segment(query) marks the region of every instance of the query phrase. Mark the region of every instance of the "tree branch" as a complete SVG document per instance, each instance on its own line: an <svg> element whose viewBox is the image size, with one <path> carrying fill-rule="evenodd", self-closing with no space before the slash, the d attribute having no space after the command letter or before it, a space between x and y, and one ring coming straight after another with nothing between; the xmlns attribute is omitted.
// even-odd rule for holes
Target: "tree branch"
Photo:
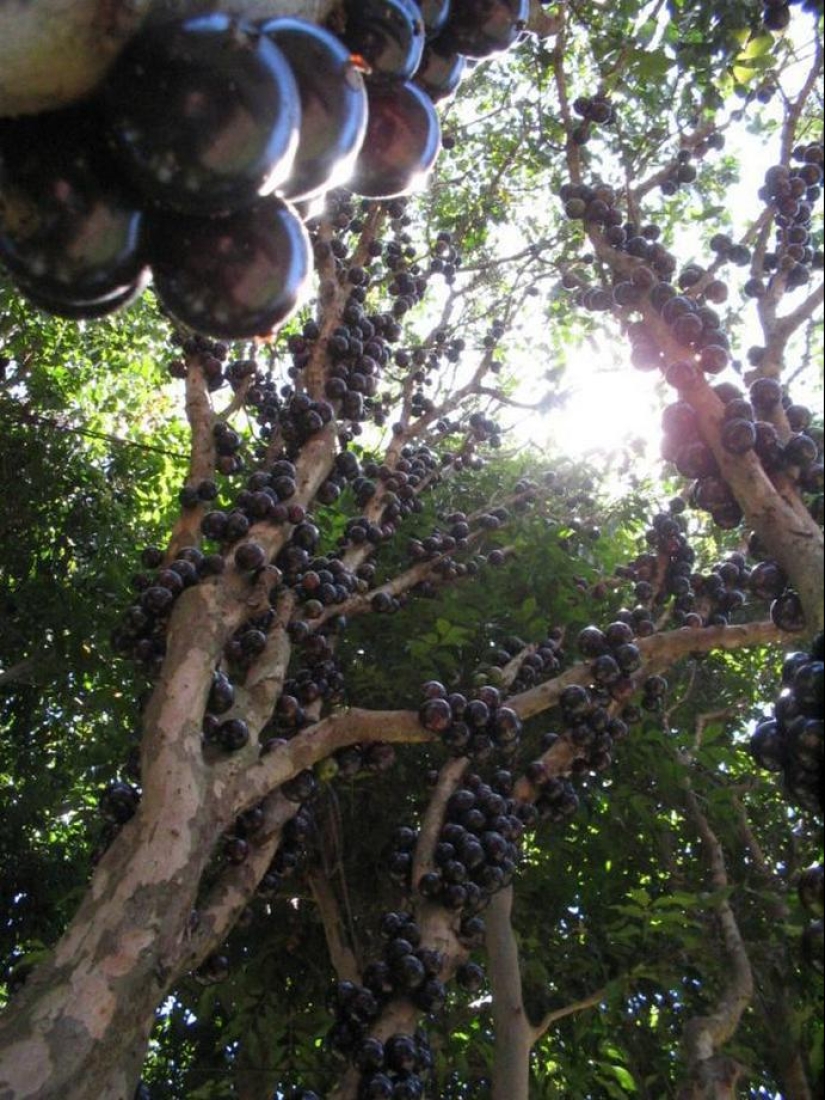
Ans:
<svg viewBox="0 0 825 1100"><path fill-rule="evenodd" d="M354 952L347 942L340 907L331 883L326 874L321 871L310 871L308 875L309 884L321 918L332 965L339 981L345 980L358 982L360 978L360 969Z"/></svg>
<svg viewBox="0 0 825 1100"><path fill-rule="evenodd" d="M215 472L216 452L213 430L215 420L206 377L200 354L196 353L186 359L186 397L185 408L191 436L189 469L185 484L189 487L196 487L200 482L213 478ZM201 540L200 525L206 510L206 502L200 502L194 506L182 508L172 533L167 552L167 562L177 557L181 549L187 546L198 546Z"/></svg>
<svg viewBox="0 0 825 1100"><path fill-rule="evenodd" d="M534 1042L540 1038L556 1023L565 1018L599 1005L605 1000L609 993L608 987L603 987L582 999L547 1013L540 1023L534 1029Z"/></svg>

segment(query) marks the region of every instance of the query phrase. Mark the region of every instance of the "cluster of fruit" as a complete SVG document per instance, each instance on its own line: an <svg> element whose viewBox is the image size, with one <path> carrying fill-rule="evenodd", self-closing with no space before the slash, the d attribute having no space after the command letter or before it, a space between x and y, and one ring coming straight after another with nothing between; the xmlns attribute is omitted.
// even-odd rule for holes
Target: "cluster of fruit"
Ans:
<svg viewBox="0 0 825 1100"><path fill-rule="evenodd" d="M709 243L717 258L712 272L692 263L683 268L673 286L676 260L660 242L660 229L654 224L641 227L625 221L617 205L617 194L611 186L599 182L592 184L564 184L560 191L566 216L599 233L610 247L639 261L632 267L620 262L611 286L589 284L578 270L567 271L563 285L574 292L577 304L590 311L607 312L633 309L649 303L665 322L673 339L686 350L686 358L672 364L674 386L685 388L699 371L709 375L722 372L730 362L729 342L722 328L722 320L712 306L726 302L729 286L715 275L715 268L728 261L742 267L752 262L751 250L720 232ZM808 145L794 150L797 167L774 166L768 170L760 197L773 207L777 236L777 248L762 259L762 269L780 276L789 290L809 282L811 267L823 267L823 254L815 248L810 232L812 206L821 196L823 154L820 146ZM645 320L634 320L627 327L633 365L644 371L669 368L655 335ZM683 150L662 185L672 191L683 180L696 176L688 150ZM747 296L759 297L769 289L761 276L753 275L742 288Z"/></svg>
<svg viewBox="0 0 825 1100"><path fill-rule="evenodd" d="M284 882L293 878L303 870L310 861L312 844L316 831L315 819L310 808L302 806L296 815L284 826L281 843L267 871L262 878L258 887L258 897L265 899L273 897L281 888ZM250 834L248 823L249 816L258 814L258 810L250 810L239 819L240 830L245 837Z"/></svg>
<svg viewBox="0 0 825 1100"><path fill-rule="evenodd" d="M521 720L512 708L502 705L502 694L496 687L488 685L479 688L474 699L457 692L449 693L446 687L438 681L429 681L423 688L425 699L419 710L419 719L424 728L439 735L443 744L454 755L486 759L497 749L506 760L512 758L518 748L522 727Z"/></svg>
<svg viewBox="0 0 825 1100"><path fill-rule="evenodd" d="M776 239L773 251L766 252L762 260L763 271L783 278L787 288L791 290L804 285L810 281L812 265L822 267L822 253L817 251L811 232L811 220L814 207L821 199L825 154L820 144L810 144L793 149L794 166L774 165L767 170L764 184L757 195L761 200L775 209L774 220ZM756 277L746 283L745 292L751 297L761 297L770 289L772 280L766 284L761 278Z"/></svg>
<svg viewBox="0 0 825 1100"><path fill-rule="evenodd" d="M791 653L785 659L782 672L782 689L775 703L773 716L758 723L751 739L751 751L758 764L767 770L781 774L785 791L790 801L815 814L822 814L825 773L825 664L825 638L820 631L809 650Z"/></svg>
<svg viewBox="0 0 825 1100"><path fill-rule="evenodd" d="M652 612L660 614L670 600L669 618L672 625L692 627L728 625L735 614L745 606L749 596L762 602L773 603L773 614L782 622L786 622L788 593L786 575L776 563L767 558L748 568L746 556L739 552L732 552L706 572L695 570L695 552L685 538L684 499L677 497L671 503L669 511L656 514L646 539L656 553L643 553L626 565L617 567L615 575L635 581L635 597ZM640 635L653 632L653 616L636 627ZM757 541L752 539L750 551L752 557L762 557ZM619 615L638 614L640 608L631 613L621 611Z"/></svg>
<svg viewBox="0 0 825 1100"><path fill-rule="evenodd" d="M559 707L562 732L548 731L542 737L540 745L543 754L548 753L561 739L577 751L570 768L574 774L603 771L611 765L613 746L627 736L629 721L613 713L615 708L624 704L636 688L622 672L609 685L595 680L589 685L571 684L564 688L559 699ZM566 778L550 774L544 758L532 761L524 773L537 789L536 806L540 813L554 821L563 821L578 809L578 797ZM632 631L626 623L616 620L603 635L595 626L586 627L580 636L580 645L589 653L596 651L598 637L632 637ZM593 665L599 673L608 667L616 662L608 647L593 660ZM633 711L628 718L635 721L637 715Z"/></svg>
<svg viewBox="0 0 825 1100"><path fill-rule="evenodd" d="M726 452L737 456L753 451L769 475L781 472L795 483L808 500L812 514L822 514L823 469L821 445L812 429L812 414L808 408L793 403L774 378L759 378L751 386L747 396L733 383L720 383L713 388L725 407L719 442ZM690 495L691 505L710 513L718 527L733 529L742 521L742 511L722 475L715 455L703 436L695 410L688 400L681 399L664 409L662 456L674 464L681 475L694 481ZM697 377L693 365L686 361L671 365L667 379L688 397ZM783 416L790 430L784 440L773 421L779 415Z"/></svg>
<svg viewBox="0 0 825 1100"><path fill-rule="evenodd" d="M339 982L331 994L329 1007L336 1017L327 1038L329 1046L349 1059L360 1072L358 1100L420 1100L424 1095L425 1079L433 1066L433 1056L425 1033L419 1029L414 1035L395 1034L382 1041L368 1034L369 1028L377 1019L392 987L391 972L399 974L406 968L398 962L402 959L413 960L423 971L439 972L444 958L436 951L415 950L421 934L408 913L388 913L383 917L382 927L395 930L384 932L387 939L385 953L393 963L377 962L366 964L363 986L347 980ZM434 977L426 980L438 982Z"/></svg>
<svg viewBox="0 0 825 1100"><path fill-rule="evenodd" d="M142 554L142 563L150 572L141 572L132 577L132 586L138 594L138 600L127 609L112 636L113 649L121 656L127 656L150 669L157 668L165 653L165 637L166 625L174 603L183 591L200 580L221 573L225 567L225 560L221 554L205 554L196 547L184 547L176 558L165 566L163 551L156 547L147 547Z"/></svg>
<svg viewBox="0 0 825 1100"><path fill-rule="evenodd" d="M604 93L598 93L593 96L578 96L573 103L573 110L582 118L582 122L573 127L571 134L572 141L578 145L585 145L591 137L593 126L611 125L615 122L616 114L614 107L608 95Z"/></svg>
<svg viewBox="0 0 825 1100"><path fill-rule="evenodd" d="M306 293L313 266L312 245L301 218L324 193L345 182L358 194L383 199L415 189L433 166L440 148L440 125L432 103L455 90L468 56L479 58L510 48L526 23L527 0L416 2L412 0L349 0L341 37L301 19L282 17L256 24L221 12L147 25L127 46L93 98L77 107L36 117L4 121L0 130L0 257L22 295L46 311L74 318L102 317L131 301L152 277L160 303L175 320L211 336L233 339L268 333L291 314Z"/></svg>
<svg viewBox="0 0 825 1100"><path fill-rule="evenodd" d="M517 636L511 635L502 639L497 650L492 654L493 669L503 670L517 661L517 669L511 681L511 691L516 694L531 687L541 679L550 677L559 671L564 654L561 648L562 632L557 629L552 631L535 645L529 647L525 641Z"/></svg>
<svg viewBox="0 0 825 1100"><path fill-rule="evenodd" d="M520 856L520 842L527 824L534 824L533 808L512 798L513 779L510 772L498 769L488 784L477 775L468 776L463 786L454 792L448 800L444 821L433 852L433 867L422 874L415 886L421 896L461 915L463 934L474 935L474 926L468 930L464 925L485 907L490 897L512 881Z"/></svg>
<svg viewBox="0 0 825 1100"><path fill-rule="evenodd" d="M678 151L675 165L671 165L660 183L660 191L664 196L671 197L676 194L682 188L694 182L697 177L697 168L692 162L692 152L688 147Z"/></svg>

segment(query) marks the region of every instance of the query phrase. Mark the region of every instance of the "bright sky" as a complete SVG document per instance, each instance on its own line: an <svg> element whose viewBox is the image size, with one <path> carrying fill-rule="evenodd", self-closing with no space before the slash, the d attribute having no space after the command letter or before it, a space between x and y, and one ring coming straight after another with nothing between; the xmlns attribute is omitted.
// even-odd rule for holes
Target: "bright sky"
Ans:
<svg viewBox="0 0 825 1100"><path fill-rule="evenodd" d="M513 410L500 418L513 426L513 437L541 446L547 440L551 450L596 460L639 440L637 473L655 476L659 460L660 420L663 397L668 402L675 397L658 374L641 373L628 363L629 348L616 327L614 341L608 336L569 351L565 380L567 399L562 406L539 414ZM778 132L773 138L749 135L743 126L734 127L727 134L727 150L735 152L742 164L741 181L729 189L729 207L740 232L762 210L757 194L767 167L777 159L779 144ZM794 19L791 26L803 36L795 45L803 61L784 70L781 81L791 94L801 86L811 54L812 19ZM744 358L749 347L763 342L752 303L742 309L743 326L734 334L734 355ZM697 248L697 225L686 224L674 250L681 261L709 262L712 256ZM516 226L502 228L501 248L504 254L515 253L526 243ZM798 400L816 401L819 380L798 380L793 391ZM538 402L547 390L547 382L528 382L518 394L522 400ZM729 269L731 277L731 302L737 303L740 283L747 277L746 269ZM536 370L525 362L522 370L516 357L507 354L507 363L522 377L529 380ZM785 299L793 305L809 291L808 286ZM731 368L717 379L742 382ZM771 108L778 120L781 110L778 96ZM532 324L539 327L543 322L538 316Z"/></svg>

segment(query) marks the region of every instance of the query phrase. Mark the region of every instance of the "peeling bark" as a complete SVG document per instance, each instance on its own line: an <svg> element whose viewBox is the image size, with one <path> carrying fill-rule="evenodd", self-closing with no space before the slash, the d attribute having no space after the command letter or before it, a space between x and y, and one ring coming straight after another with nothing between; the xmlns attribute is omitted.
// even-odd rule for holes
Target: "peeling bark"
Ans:
<svg viewBox="0 0 825 1100"><path fill-rule="evenodd" d="M255 743L227 758L206 761L201 742L201 722L213 670L228 636L261 597L251 580L230 568L221 577L194 587L180 597L167 634L167 655L146 714L143 747L143 797L137 816L127 824L101 860L82 905L49 961L35 971L0 1021L0 1098L11 1100L129 1100L135 1088L157 1006L181 977L217 948L248 901L276 850L282 826L297 809L276 793L279 785L348 744L373 741L419 743L434 740L413 711L380 712L352 709L337 713L303 730L289 742L261 758ZM244 866L227 869L192 921L200 880L216 840L241 811L266 799L267 828ZM780 636L770 623L677 631L641 642L646 662L673 662L693 652L773 642ZM417 912L423 943L445 953L444 981L468 954L455 937L454 914L422 901ZM550 683L514 698L511 702L524 718L553 706L563 685L587 677L586 661ZM463 774L467 761L451 760L442 771L443 798L435 800L422 829L423 845L431 847L437 838L446 799ZM312 495L328 469L329 441L321 437L312 444L315 465L302 465L300 493ZM419 1012L406 1001L393 1002L375 1033L380 1037L414 1028ZM564 774L575 755L574 748L561 743L551 750L553 774ZM282 530L260 525L252 533L274 553L284 536ZM355 1078L346 1078L335 1100L355 1097ZM430 858L423 849L417 859L418 874ZM531 797L531 789L519 785L518 797ZM265 706L254 706L262 720Z"/></svg>

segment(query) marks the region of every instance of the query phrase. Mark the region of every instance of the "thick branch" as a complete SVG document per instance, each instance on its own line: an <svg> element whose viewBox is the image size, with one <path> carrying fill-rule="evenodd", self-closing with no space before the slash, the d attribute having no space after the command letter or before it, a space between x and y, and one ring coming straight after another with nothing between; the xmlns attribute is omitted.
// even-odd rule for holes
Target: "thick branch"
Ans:
<svg viewBox="0 0 825 1100"><path fill-rule="evenodd" d="M215 473L216 451L213 433L214 415L209 395L209 391L200 355L196 354L187 358L186 389L186 413L191 436L189 469L186 483L187 487L197 487L200 482L213 478ZM201 522L206 509L204 503L199 503L194 506L182 508L170 540L166 560L173 560L184 546L199 546Z"/></svg>
<svg viewBox="0 0 825 1100"><path fill-rule="evenodd" d="M782 633L769 621L724 626L681 629L637 640L643 659L643 667L635 678L642 679L649 674L649 663L654 659L664 665L673 664L695 653L706 653L719 649L731 650L751 646L775 644L783 639ZM571 684L585 684L591 681L590 663L580 663L556 678L511 698L507 704L515 709L523 720L556 705L564 688Z"/></svg>
<svg viewBox="0 0 825 1100"><path fill-rule="evenodd" d="M298 812L299 806L276 793L269 796L261 805L264 815L264 824L254 835L248 858L241 864L226 868L194 915L189 934L182 943L178 969L181 973L195 969L211 954L218 949L246 907L269 867L281 841L283 827Z"/></svg>

